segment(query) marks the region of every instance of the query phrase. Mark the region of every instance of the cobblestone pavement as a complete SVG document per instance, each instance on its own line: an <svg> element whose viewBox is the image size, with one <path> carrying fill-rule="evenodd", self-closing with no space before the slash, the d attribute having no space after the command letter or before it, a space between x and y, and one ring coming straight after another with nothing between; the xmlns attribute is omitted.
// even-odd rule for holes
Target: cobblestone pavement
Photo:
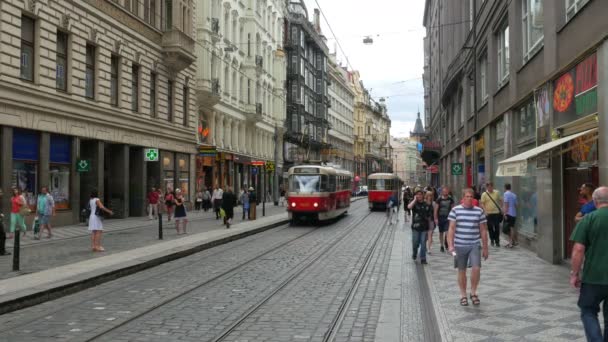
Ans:
<svg viewBox="0 0 608 342"><path fill-rule="evenodd" d="M459 292L456 280L456 271L453 267L453 258L447 254L439 252L439 246L436 242L427 268L425 266L426 275L433 287L435 304L438 320L445 326L447 334L443 339L449 341L543 341L560 342L585 340L578 307L576 305L578 293L569 287L568 269L563 266L549 264L537 257L531 252L518 247L511 249L490 247L490 257L482 266L480 286L478 290L481 302L479 307L470 306L462 308L459 304Z"/></svg>
<svg viewBox="0 0 608 342"><path fill-rule="evenodd" d="M356 240L364 244L366 235L368 243L373 231L380 229L379 218L383 221L384 215L373 213L365 227L348 232L349 226L359 223L366 212L366 202L353 203L353 213L337 223L316 229L308 227L293 227L285 229L276 229L201 252L195 255L169 263L66 297L37 306L0 316L0 324L3 328L0 334L0 341L84 340L137 316L185 292L192 291L181 297L101 338L106 341L129 340L189 340L194 341L207 340L226 327L275 286L330 243L345 233L358 234ZM218 280L197 289L198 285L285 242L309 232L311 233L242 267ZM322 271L327 264L355 262L342 255L336 255L336 260L328 259L314 269L326 276L332 275ZM331 281L323 281L316 285L322 291L324 284L331 285ZM352 247L352 243L344 243L340 250L345 254L348 245ZM343 268L332 268L332 273L342 273ZM355 276L346 271L348 277Z"/></svg>
<svg viewBox="0 0 608 342"><path fill-rule="evenodd" d="M12 272L12 256L0 256L0 279L5 279L23 274L35 272L76 262L103 256L153 244L158 243L158 221L141 218L135 218L105 220L104 225L103 244L107 251L103 253L92 253L90 249L90 236L86 226L82 225L67 226L53 229L53 238L37 240L33 239L31 231L28 231L27 236L21 239L20 272ZM224 229L221 220L215 220L215 215L212 211L188 212L189 221L187 230L189 234L203 232L218 229ZM174 221L168 222L164 219L163 225L164 241L184 237L176 235ZM281 214L285 212L285 207L277 206L266 203L266 216ZM242 222L242 208L238 206L235 210L235 224ZM12 252L12 240L7 242L8 250ZM260 204L257 212L260 218L262 213Z"/></svg>

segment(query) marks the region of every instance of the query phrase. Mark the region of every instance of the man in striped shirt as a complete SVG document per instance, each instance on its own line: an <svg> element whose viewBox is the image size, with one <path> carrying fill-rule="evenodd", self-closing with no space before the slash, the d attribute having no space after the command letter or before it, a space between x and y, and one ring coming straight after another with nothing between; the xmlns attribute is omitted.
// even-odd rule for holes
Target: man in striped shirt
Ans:
<svg viewBox="0 0 608 342"><path fill-rule="evenodd" d="M448 236L448 241L449 251L455 256L455 267L458 268L458 281L461 297L460 303L463 307L468 305L468 301L466 292L467 286L466 270L469 263L472 267L471 280L471 292L470 297L474 306L480 304L477 289L480 279L481 257L482 255L485 261L488 257L488 238L487 221L484 213L482 209L473 205L474 193L473 189L465 189L462 204L457 206L452 209L448 217L450 222Z"/></svg>

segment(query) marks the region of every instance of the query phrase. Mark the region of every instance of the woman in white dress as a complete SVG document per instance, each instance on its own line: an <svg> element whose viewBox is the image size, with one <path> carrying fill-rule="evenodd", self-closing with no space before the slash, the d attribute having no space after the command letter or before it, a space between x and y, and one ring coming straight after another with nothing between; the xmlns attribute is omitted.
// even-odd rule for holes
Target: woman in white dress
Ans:
<svg viewBox="0 0 608 342"><path fill-rule="evenodd" d="M89 225L88 230L91 231L92 252L103 252L105 249L101 245L101 238L103 230L103 224L102 220L101 211L108 213L109 215L113 215L113 212L105 207L103 205L98 196L97 190L92 190L89 201L90 214L89 219Z"/></svg>

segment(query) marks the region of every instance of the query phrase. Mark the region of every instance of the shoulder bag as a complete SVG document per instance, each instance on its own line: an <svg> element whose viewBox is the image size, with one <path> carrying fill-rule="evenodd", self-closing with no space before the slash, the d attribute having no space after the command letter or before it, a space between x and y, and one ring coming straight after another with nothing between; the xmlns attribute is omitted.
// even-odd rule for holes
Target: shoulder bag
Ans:
<svg viewBox="0 0 608 342"><path fill-rule="evenodd" d="M500 223L504 220L503 219L504 216L501 208L492 197L490 193L486 190L486 193L488 196L498 209L500 213L499 223Z"/></svg>

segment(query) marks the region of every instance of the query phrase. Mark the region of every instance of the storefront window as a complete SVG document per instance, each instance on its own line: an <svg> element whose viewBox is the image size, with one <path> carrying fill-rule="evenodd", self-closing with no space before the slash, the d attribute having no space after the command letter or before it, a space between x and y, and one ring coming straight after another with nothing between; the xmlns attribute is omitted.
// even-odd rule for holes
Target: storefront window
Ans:
<svg viewBox="0 0 608 342"><path fill-rule="evenodd" d="M49 177L48 189L54 200L56 209L61 210L70 209L70 164L71 160L70 156L71 139L69 136L57 135L51 135L50 146L50 154ZM45 184L41 184L43 187Z"/></svg>
<svg viewBox="0 0 608 342"><path fill-rule="evenodd" d="M175 188L175 174L174 155L172 152L162 151L161 150L162 173L163 191L167 191L169 188L172 192Z"/></svg>
<svg viewBox="0 0 608 342"><path fill-rule="evenodd" d="M181 190L183 195L186 200L189 200L189 156L182 154L178 154L177 158L178 168L178 174L179 178L178 181L178 185Z"/></svg>
<svg viewBox="0 0 608 342"><path fill-rule="evenodd" d="M536 234L537 219L538 197L536 182L536 163L529 163L527 166L527 172L526 176L517 178L512 191L518 196L519 204L517 221L519 221L519 228L521 232L533 234Z"/></svg>
<svg viewBox="0 0 608 342"><path fill-rule="evenodd" d="M38 168L39 146L39 134L35 131L19 129L13 129L13 163L12 186L18 187L25 197L30 209L35 210L36 202L36 196L38 189Z"/></svg>

